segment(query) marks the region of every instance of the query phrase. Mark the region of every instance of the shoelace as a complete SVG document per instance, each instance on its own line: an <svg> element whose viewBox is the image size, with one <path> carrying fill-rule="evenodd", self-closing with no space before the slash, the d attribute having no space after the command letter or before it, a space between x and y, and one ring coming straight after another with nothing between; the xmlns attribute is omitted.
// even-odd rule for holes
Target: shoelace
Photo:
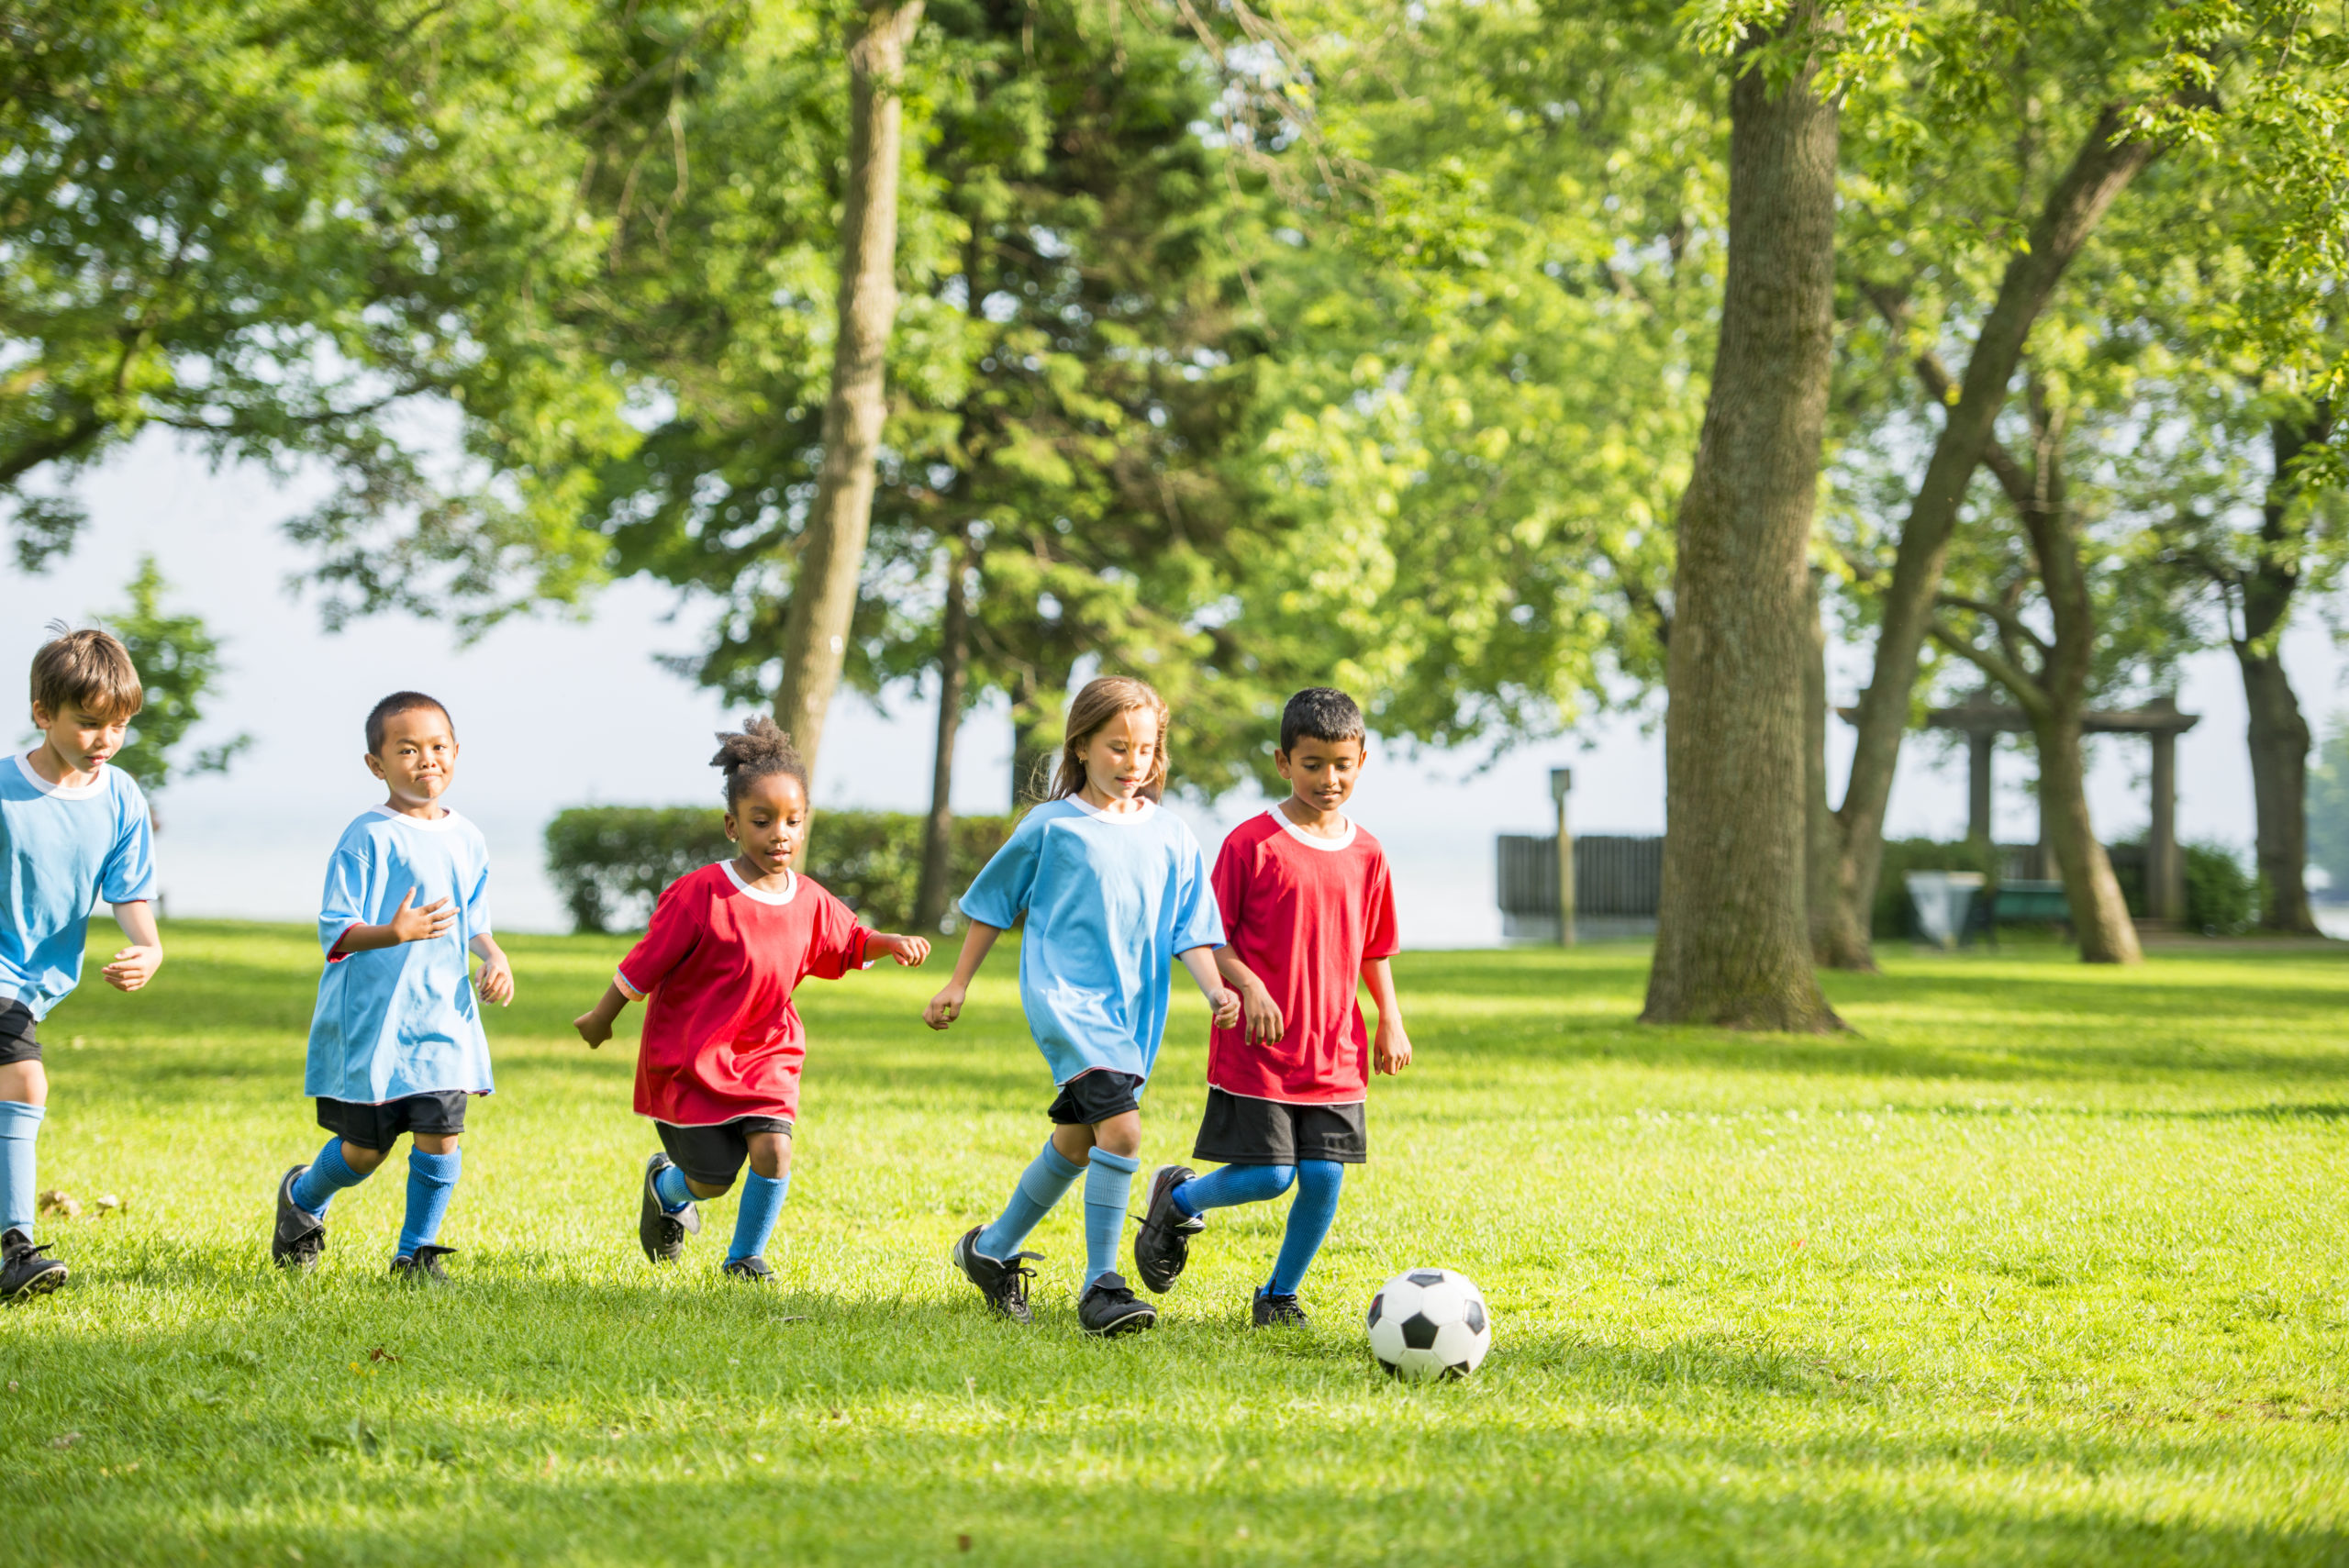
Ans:
<svg viewBox="0 0 2349 1568"><path fill-rule="evenodd" d="M1026 1266L1026 1259L1041 1260L1045 1255L1038 1251L1022 1251L1003 1261L1004 1273L999 1291L1000 1298L1025 1306L1027 1300L1028 1282L1036 1276L1036 1271Z"/></svg>

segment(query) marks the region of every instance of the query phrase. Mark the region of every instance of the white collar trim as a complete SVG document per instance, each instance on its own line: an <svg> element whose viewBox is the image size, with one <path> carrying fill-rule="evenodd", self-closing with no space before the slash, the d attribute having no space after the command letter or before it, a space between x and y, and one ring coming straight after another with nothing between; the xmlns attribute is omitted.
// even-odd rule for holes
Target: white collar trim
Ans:
<svg viewBox="0 0 2349 1568"><path fill-rule="evenodd" d="M436 832L451 830L460 819L453 810L443 806L440 817L430 819L421 818L395 810L386 805L378 805L371 808L373 813L421 830Z"/></svg>
<svg viewBox="0 0 2349 1568"><path fill-rule="evenodd" d="M772 906L783 906L791 903L798 889L800 881L796 873L786 868L786 882L784 891L778 894L757 889L746 884L733 867L730 859L718 863L737 890L753 901Z"/></svg>
<svg viewBox="0 0 2349 1568"><path fill-rule="evenodd" d="M1350 848L1356 840L1358 827L1351 817L1344 817L1345 826L1342 833L1335 838L1325 838L1308 833L1289 820L1276 803L1266 812L1289 837L1317 851L1335 852Z"/></svg>
<svg viewBox="0 0 2349 1568"><path fill-rule="evenodd" d="M1149 819L1158 810L1158 804L1146 798L1140 800L1136 809L1130 812L1112 812L1091 805L1076 795L1062 797L1073 806L1095 819L1120 826L1136 826Z"/></svg>
<svg viewBox="0 0 2349 1568"><path fill-rule="evenodd" d="M95 776L89 784L72 786L51 783L41 776L29 761L36 747L16 756L17 763L27 782L42 795L58 799L85 799L106 792L108 782L106 775L107 763L101 762L95 771Z"/></svg>

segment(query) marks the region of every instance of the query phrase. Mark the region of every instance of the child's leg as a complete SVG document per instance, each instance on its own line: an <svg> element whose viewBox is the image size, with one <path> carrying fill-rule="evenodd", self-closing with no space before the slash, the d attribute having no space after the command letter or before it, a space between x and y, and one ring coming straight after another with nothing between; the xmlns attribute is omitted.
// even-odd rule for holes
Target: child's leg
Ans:
<svg viewBox="0 0 2349 1568"><path fill-rule="evenodd" d="M1092 1125L1093 1148L1087 1166L1085 1200L1087 1262L1083 1288L1089 1289L1101 1275L1115 1273L1133 1176L1140 1165L1141 1127L1139 1110L1128 1110Z"/></svg>
<svg viewBox="0 0 2349 1568"><path fill-rule="evenodd" d="M1269 1201L1286 1192L1297 1174L1297 1167L1286 1164L1228 1164L1204 1176L1195 1178L1176 1187L1171 1196L1176 1208L1186 1218L1196 1218L1206 1209Z"/></svg>
<svg viewBox="0 0 2349 1568"><path fill-rule="evenodd" d="M414 1257L418 1248L435 1243L462 1171L460 1134L436 1134L418 1131L411 1135L406 1214L397 1246L399 1257Z"/></svg>
<svg viewBox="0 0 2349 1568"><path fill-rule="evenodd" d="M750 1173L740 1202L736 1228L727 1259L729 1262L762 1255L774 1229L788 1192L792 1140L788 1132L761 1131L748 1134Z"/></svg>
<svg viewBox="0 0 2349 1568"><path fill-rule="evenodd" d="M1004 1210L993 1223L982 1229L973 1245L980 1256L999 1261L1010 1259L1084 1171L1091 1140L1089 1128L1060 1126L1042 1147L1035 1160L1023 1171ZM1063 1139L1076 1145L1074 1158L1061 1148Z"/></svg>
<svg viewBox="0 0 2349 1568"><path fill-rule="evenodd" d="M39 1061L15 1062L0 1067L0 1230L16 1229L31 1238L36 1217L38 1179L37 1138L45 1117L46 1078Z"/></svg>
<svg viewBox="0 0 2349 1568"><path fill-rule="evenodd" d="M1344 1164L1333 1161L1301 1159L1297 1167L1297 1194L1288 1215L1286 1234L1266 1291L1272 1296L1294 1296L1333 1222L1343 1181Z"/></svg>
<svg viewBox="0 0 2349 1568"><path fill-rule="evenodd" d="M363 1183L384 1160L384 1151L362 1148L338 1136L330 1136L308 1167L294 1181L290 1195L297 1206L315 1218L322 1218L335 1192Z"/></svg>

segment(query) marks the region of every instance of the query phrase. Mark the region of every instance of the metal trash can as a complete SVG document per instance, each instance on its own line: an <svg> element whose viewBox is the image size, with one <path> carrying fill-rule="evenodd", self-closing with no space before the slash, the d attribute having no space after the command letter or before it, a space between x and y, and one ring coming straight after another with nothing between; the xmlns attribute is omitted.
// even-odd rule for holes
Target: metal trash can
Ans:
<svg viewBox="0 0 2349 1568"><path fill-rule="evenodd" d="M1916 871L1905 873L1905 882L1915 912L1918 930L1923 940L1944 950L1954 948L1965 929L1971 906L1985 883L1984 874L1971 872Z"/></svg>

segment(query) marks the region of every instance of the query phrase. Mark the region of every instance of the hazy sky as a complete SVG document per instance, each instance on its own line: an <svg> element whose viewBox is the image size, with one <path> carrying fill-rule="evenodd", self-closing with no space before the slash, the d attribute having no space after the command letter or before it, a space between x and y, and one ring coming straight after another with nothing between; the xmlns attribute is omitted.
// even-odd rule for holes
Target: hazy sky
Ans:
<svg viewBox="0 0 2349 1568"><path fill-rule="evenodd" d="M326 856L344 823L382 796L362 763L363 713L385 691L410 686L438 695L454 714L464 752L449 802L484 827L495 856L498 924L515 929L562 929L565 922L541 868L540 832L554 811L580 803L674 804L713 799L712 731L741 717L653 663L653 654L694 650L698 614L651 584L626 584L597 599L589 618L518 621L465 648L446 627L397 616L328 635L310 603L285 589L306 561L276 530L305 496L250 466L216 472L165 436L153 433L83 483L94 523L73 555L38 578L0 564L0 666L24 670L50 617L82 618L117 606L141 551L155 553L173 589L168 604L203 614L227 640L228 675L201 739L249 732L256 742L228 776L176 784L161 803L163 885L170 913L312 918ZM1497 941L1493 835L1548 828L1547 769L1573 765L1577 832L1659 832L1663 826L1661 737L1626 720L1508 753L1497 762L1376 749L1353 812L1386 844L1397 866L1404 938L1414 947L1467 946ZM817 781L818 806L926 808L934 707L907 690L875 706L848 698L830 721ZM2241 691L2231 656L2217 653L2189 665L2181 702L2204 721L2180 743L2181 833L2247 845L2253 820ZM1894 794L1892 832L1954 837L1965 826L1963 752L1911 740ZM997 812L1008 806L1008 721L999 708L967 721L954 781L957 809ZM2145 824L2143 743L2095 741L2092 801L2100 832L2120 838ZM2321 628L2301 628L2286 650L2304 706L2321 725L2341 701L2342 662ZM2007 840L2035 836L2026 755L2001 756L1998 836ZM1188 814L1211 851L1224 827L1264 803L1251 797ZM1837 661L1835 701L1851 702L1865 664L1848 650ZM1850 738L1837 724L1831 763L1840 776Z"/></svg>

